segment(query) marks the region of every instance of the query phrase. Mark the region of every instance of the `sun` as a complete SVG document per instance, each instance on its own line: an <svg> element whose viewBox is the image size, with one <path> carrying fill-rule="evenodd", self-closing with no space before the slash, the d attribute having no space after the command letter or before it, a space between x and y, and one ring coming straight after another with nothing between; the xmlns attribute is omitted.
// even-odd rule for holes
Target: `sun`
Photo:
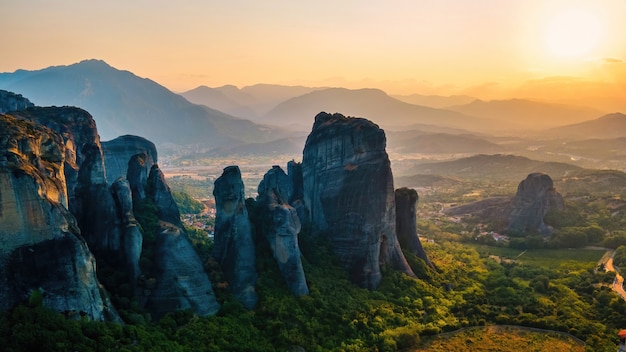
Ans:
<svg viewBox="0 0 626 352"><path fill-rule="evenodd" d="M591 12L578 9L571 9L559 13L550 21L545 32L544 43L546 50L552 57L562 59L568 59L583 58L587 56L593 55L594 50L600 45L603 37L604 25L598 16Z"/></svg>

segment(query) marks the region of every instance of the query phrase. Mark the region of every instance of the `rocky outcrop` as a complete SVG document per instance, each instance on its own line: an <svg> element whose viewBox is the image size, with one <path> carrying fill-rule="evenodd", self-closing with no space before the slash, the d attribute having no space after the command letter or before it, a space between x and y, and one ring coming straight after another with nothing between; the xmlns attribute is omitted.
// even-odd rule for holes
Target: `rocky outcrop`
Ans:
<svg viewBox="0 0 626 352"><path fill-rule="evenodd" d="M376 288L381 280L381 265L389 265L407 274L414 276L401 251L396 235L395 197L389 158L385 150L386 142L384 131L368 120L361 118L351 118L338 114L321 113L316 116L313 128L307 139L303 156L302 166L304 193L304 202L309 209L312 229L315 234L326 234L330 239L335 253L348 271L352 281L363 287Z"/></svg>
<svg viewBox="0 0 626 352"><path fill-rule="evenodd" d="M121 232L121 250L119 254L119 261L122 263L125 270L129 275L133 287L136 287L136 282L141 273L139 265L142 250L143 238L133 212L132 196L130 186L128 181L122 178L118 178L111 186L111 191L114 197L117 211L118 226Z"/></svg>
<svg viewBox="0 0 626 352"><path fill-rule="evenodd" d="M26 98L19 94L3 90L0 90L0 113L7 113L7 112L23 110L35 105Z"/></svg>
<svg viewBox="0 0 626 352"><path fill-rule="evenodd" d="M258 187L257 207L260 215L263 231L277 262L282 275L291 291L295 296L307 295L309 292L304 273L301 260L301 254L298 243L298 235L301 229L301 224L296 211L287 201L292 189L292 184L290 179L279 166L273 166L265 175Z"/></svg>
<svg viewBox="0 0 626 352"><path fill-rule="evenodd" d="M552 179L548 175L541 173L533 173L528 175L526 179L519 184L516 194L512 202L512 209L509 215L508 231L512 231L520 233L527 231L537 231L545 235L549 234L552 231L545 225L544 220L545 215L551 210L561 211L565 209L563 198L554 188Z"/></svg>
<svg viewBox="0 0 626 352"><path fill-rule="evenodd" d="M216 213L213 256L220 265L231 290L240 302L248 309L254 308L258 300L255 287L258 276L255 265L255 249L251 226L245 203L244 188L239 168L235 165L224 168L222 175L215 181L213 193L216 203Z"/></svg>
<svg viewBox="0 0 626 352"><path fill-rule="evenodd" d="M68 208L78 221L82 236L86 239L90 249L98 258L113 255L121 249L120 230L115 226L116 220L115 204L107 182L105 172L104 159L95 122L89 113L81 109L73 107L35 107L15 113L19 117L47 127L62 135L65 148L65 157L64 170L68 195Z"/></svg>
<svg viewBox="0 0 626 352"><path fill-rule="evenodd" d="M170 223L161 221L159 224L160 232L157 236L157 240L155 248L155 268L157 273L156 282L156 287L151 291L147 301L146 308L157 318L161 317L167 313L178 310L191 309L198 315L202 316L213 315L221 308L216 300L211 283L199 257L197 253L181 228Z"/></svg>
<svg viewBox="0 0 626 352"><path fill-rule="evenodd" d="M75 218L67 209L67 192L64 173L66 150L64 139L57 133L45 127L7 115L0 115L0 282L0 309L5 310L28 299L32 291L38 290L42 293L44 305L60 311L75 312L85 314L94 320L119 320L108 300L96 277L94 258L81 235Z"/></svg>
<svg viewBox="0 0 626 352"><path fill-rule="evenodd" d="M164 175L156 163L151 168L148 178L149 191L148 195L152 200L156 206L157 210L157 217L161 220L173 224L179 228L183 228L180 216L180 212L175 202L170 189L166 182Z"/></svg>
<svg viewBox="0 0 626 352"><path fill-rule="evenodd" d="M416 215L417 207L417 203L419 198L417 193L414 189L406 188L400 188L395 190L396 218L396 228L398 240L402 248L412 253L423 260L429 267L434 268L422 246L417 231Z"/></svg>
<svg viewBox="0 0 626 352"><path fill-rule="evenodd" d="M149 157L144 153L138 153L140 154L133 155L128 162L128 167L126 176L132 191L133 201L139 201L146 198L146 192L144 186L148 181L148 175L154 164L149 164Z"/></svg>
<svg viewBox="0 0 626 352"><path fill-rule="evenodd" d="M106 168L106 176L109 183L114 181L119 177L128 178L127 175L129 171L129 162L134 155L142 154L142 162L145 174L147 175L153 165L158 162L158 157L155 145L150 141L142 137L130 135L124 135L109 141L102 142L102 146Z"/></svg>

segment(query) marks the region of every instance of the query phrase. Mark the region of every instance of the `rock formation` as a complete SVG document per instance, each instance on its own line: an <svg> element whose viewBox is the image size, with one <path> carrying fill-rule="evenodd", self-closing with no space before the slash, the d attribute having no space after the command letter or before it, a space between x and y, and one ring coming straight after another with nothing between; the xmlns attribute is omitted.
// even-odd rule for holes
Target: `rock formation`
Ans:
<svg viewBox="0 0 626 352"><path fill-rule="evenodd" d="M19 94L3 90L0 90L0 114L9 112L22 110L31 107L35 105L26 98Z"/></svg>
<svg viewBox="0 0 626 352"><path fill-rule="evenodd" d="M128 161L126 177L132 190L133 201L139 201L146 198L146 192L144 186L148 181L148 175L154 164L150 164L150 161L148 155L144 153L140 153L132 156Z"/></svg>
<svg viewBox="0 0 626 352"><path fill-rule="evenodd" d="M17 123L26 126L20 130L24 140L17 140L10 136L2 139L7 146L6 164L14 165L15 155L22 155L31 164L25 169L31 177L18 180L6 179L0 200L9 199L4 196L11 188L20 190L18 183L32 184L23 194L12 193L13 201L27 202L27 208L10 209L0 208L0 218L6 213L16 218L7 222L6 228L11 236L17 236L16 246L30 245L27 250L10 248L1 256L13 263L23 260L24 270L36 269L56 280L53 286L44 281L40 286L47 290L43 297L58 300L54 296L63 283L61 275L65 275L67 306L57 303L54 307L60 310L80 309L97 319L104 319L106 306L99 294L101 289L96 281L94 254L99 264L128 272L130 282L135 289L140 273L139 261L141 256L143 237L138 227L133 212L133 182L137 191L143 191L143 183L147 180L145 168L157 161L153 143L138 137L125 136L109 145L109 152L117 155L111 174L126 177L130 172L132 183L118 176L110 188L105 173L104 157L94 120L86 111L73 107L49 108L32 107L15 113ZM208 277L198 256L183 231L179 213L162 173L154 163L151 169L151 191L149 195L157 208L160 230L153 247L155 255L151 258L156 274L156 287L142 297L142 302L148 302L154 316L158 317L174 309L193 309L199 315L213 314L219 309ZM50 253L66 256L55 261L46 255L32 256L42 241L55 241L63 240L63 252L56 242L45 244L56 251ZM23 295L27 288L42 280L37 274L33 280L14 280L20 288L5 287ZM32 136L38 128L50 132L51 137ZM32 233L46 233L41 239L34 240L26 238ZM6 308L17 302L14 298L7 298ZM39 268L46 265L43 259L50 261L50 271ZM43 206L40 201L29 201L37 195L44 200ZM58 265L62 265L72 273L62 273ZM7 175L18 174L22 171L8 170ZM76 287L81 279L83 286ZM20 253L16 258L12 253Z"/></svg>
<svg viewBox="0 0 626 352"><path fill-rule="evenodd" d="M83 313L95 320L119 319L99 284L95 272L95 260L81 235L74 216L67 210L67 192L64 173L66 150L63 138L57 133L45 127L7 115L0 115L0 278L0 309L5 310L27 299L33 290L42 291L44 305L60 311L71 311Z"/></svg>
<svg viewBox="0 0 626 352"><path fill-rule="evenodd" d="M118 226L121 231L121 249L119 259L123 265L123 267L129 275L133 287L136 287L136 281L139 277L141 273L139 265L142 250L143 238L134 215L133 210L132 196L130 186L128 181L122 178L118 178L111 186L111 191L113 194L117 211Z"/></svg>
<svg viewBox="0 0 626 352"><path fill-rule="evenodd" d="M86 239L90 249L98 258L114 254L121 249L120 232L115 226L116 218L115 205L105 174L104 160L95 122L89 113L81 109L73 107L36 107L15 113L19 117L45 126L62 135L65 146L65 158L64 169L68 195L68 207L78 221L82 236Z"/></svg>
<svg viewBox="0 0 626 352"><path fill-rule="evenodd" d="M175 202L170 189L165 180L165 176L159 168L157 164L154 164L151 168L148 178L149 191L148 195L152 200L156 206L157 210L157 217L161 220L172 224L182 229L182 223L180 217L180 212Z"/></svg>
<svg viewBox="0 0 626 352"><path fill-rule="evenodd" d="M265 175L258 187L257 205L261 219L263 231L277 262L282 275L291 291L295 296L307 295L309 292L304 273L301 260L301 254L298 243L298 236L301 226L296 210L290 206L287 200L292 188L291 180L279 166L273 166Z"/></svg>
<svg viewBox="0 0 626 352"><path fill-rule="evenodd" d="M384 131L368 120L361 118L351 118L338 114L321 113L316 116L313 128L307 139L303 155L302 168L304 192L304 202L310 211L310 216L313 233L329 235L334 251L344 266L348 269L351 280L361 286L373 289L377 287L381 279L381 265L389 265L409 275L414 276L401 251L396 235L396 223L393 180L388 156L385 150L386 142Z"/></svg>
<svg viewBox="0 0 626 352"><path fill-rule="evenodd" d="M124 135L109 141L102 142L102 146L106 168L106 177L109 182L113 182L119 177L128 178L127 175L129 171L129 162L133 156L141 154L146 175L154 164L158 162L158 157L155 145L150 141L142 137L130 135Z"/></svg>
<svg viewBox="0 0 626 352"><path fill-rule="evenodd" d="M562 197L554 188L552 179L548 175L541 173L533 173L528 175L526 179L519 184L516 194L512 202L512 209L509 216L509 220L508 231L524 232L525 231L538 231L542 234L546 235L550 233L550 229L545 224L543 219L549 210L564 210L564 202Z"/></svg>
<svg viewBox="0 0 626 352"><path fill-rule="evenodd" d="M216 212L213 256L221 266L230 289L241 303L248 309L254 308L258 300L255 286L257 279L257 274L255 264L255 249L251 226L245 203L244 188L239 168L235 165L224 168L222 175L215 181L213 193L216 203Z"/></svg>
<svg viewBox="0 0 626 352"><path fill-rule="evenodd" d="M429 267L434 268L422 246L417 232L416 215L418 195L414 189L406 188L395 189L396 219L396 228L398 240L402 248L412 253L423 260Z"/></svg>
<svg viewBox="0 0 626 352"><path fill-rule="evenodd" d="M160 232L157 236L155 251L155 267L157 274L156 280L157 284L148 297L146 307L157 318L169 312L184 309L192 309L196 314L201 316L214 315L221 308L217 302L208 276L197 253L181 228L166 222L160 221Z"/></svg>

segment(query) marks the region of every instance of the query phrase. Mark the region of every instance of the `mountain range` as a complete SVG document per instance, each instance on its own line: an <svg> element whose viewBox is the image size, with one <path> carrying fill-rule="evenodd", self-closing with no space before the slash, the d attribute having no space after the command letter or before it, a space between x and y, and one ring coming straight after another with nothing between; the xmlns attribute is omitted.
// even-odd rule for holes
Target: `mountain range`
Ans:
<svg viewBox="0 0 626 352"><path fill-rule="evenodd" d="M339 112L348 116L366 117L386 130L390 148L400 152L435 153L498 153L507 151L494 142L490 135L520 136L526 130L554 127L541 135L544 139L567 138L581 140L595 138L604 139L626 137L626 115L617 113L598 118L603 113L591 108L518 99L491 101L477 100L470 96L428 96L415 94L408 96L391 96L379 89L353 89L259 84L240 88L229 85L216 88L201 86L178 95L150 79L139 77L130 72L117 69L100 60L86 60L69 66L56 66L34 71L19 70L11 73L0 73L0 88L20 94L41 106L78 106L93 114L103 140L112 139L120 135L138 133L160 145L167 143L178 145L203 144L202 149L220 153L256 155L265 150L275 150L281 146L291 150L301 145L303 133L310 130L314 118L320 111Z"/></svg>
<svg viewBox="0 0 626 352"><path fill-rule="evenodd" d="M497 100L489 101L475 100L468 104L449 106L446 109L459 112L468 115L510 123L511 125L536 130L576 123L593 119L604 114L602 111L592 108L561 104L556 104L520 99L511 99L507 100Z"/></svg>
<svg viewBox="0 0 626 352"><path fill-rule="evenodd" d="M102 139L107 140L125 134L138 133L156 143L199 144L218 146L255 142L263 142L285 137L285 133L276 128L258 125L248 120L240 119L206 106L193 104L177 94L151 80L139 77L127 71L117 70L101 60L87 60L68 66L57 66L35 71L18 70L12 73L0 73L0 88L23 95L37 105L44 106L76 106L87 110L94 116Z"/></svg>

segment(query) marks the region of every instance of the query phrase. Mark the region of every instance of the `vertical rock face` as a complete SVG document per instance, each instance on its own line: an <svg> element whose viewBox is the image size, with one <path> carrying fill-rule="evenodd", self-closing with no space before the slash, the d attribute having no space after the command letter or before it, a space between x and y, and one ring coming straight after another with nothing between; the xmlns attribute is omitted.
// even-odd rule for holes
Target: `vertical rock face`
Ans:
<svg viewBox="0 0 626 352"><path fill-rule="evenodd" d="M7 115L0 115L0 282L0 309L5 310L27 299L33 290L42 290L44 305L60 311L76 311L84 313L94 320L119 319L103 292L96 278L95 261L81 236L75 218L67 209L67 198L63 171L66 152L64 142L60 135L42 126Z"/></svg>
<svg viewBox="0 0 626 352"><path fill-rule="evenodd" d="M104 159L95 122L89 113L81 109L73 107L35 107L16 113L19 117L45 126L57 132L62 136L65 147L65 161L64 168L68 194L68 203L69 209L78 221L81 233L96 256L107 255L120 250L120 237L119 230L115 226L116 217L114 201L110 192L105 173Z"/></svg>
<svg viewBox="0 0 626 352"><path fill-rule="evenodd" d="M184 309L192 309L197 315L204 316L215 314L220 308L213 291L211 283L199 257L188 239L180 228L169 223L161 222L155 250L155 263L158 274L157 279L157 285L148 298L146 307L157 318L174 311Z"/></svg>
<svg viewBox="0 0 626 352"><path fill-rule="evenodd" d="M370 121L360 118L347 118L340 114L321 113L316 116L312 132L308 136L304 150L302 166L304 193L304 201L310 211L312 230L316 233L325 233L330 237L334 251L348 271L352 280L363 287L376 288L381 280L380 266L389 264L398 270L414 276L402 253L396 236L395 221L395 200L392 175L388 156L385 150L386 138L383 131Z"/></svg>
<svg viewBox="0 0 626 352"><path fill-rule="evenodd" d="M292 188L292 184L290 179L279 166L275 166L266 173L258 188L258 195L257 199L259 212L263 223L263 229L274 255L282 275L293 294L297 296L305 295L309 293L301 261L301 254L298 243L298 236L301 226L296 210L290 206L287 200Z"/></svg>
<svg viewBox="0 0 626 352"><path fill-rule="evenodd" d="M148 195L154 202L157 208L157 217L161 220L175 225L180 228L183 228L180 216L180 212L175 202L170 189L165 180L165 177L159 168L157 164L154 164L151 169L148 179L148 183L150 191Z"/></svg>
<svg viewBox="0 0 626 352"><path fill-rule="evenodd" d="M157 151L154 143L142 137L130 135L124 135L109 141L102 142L102 146L106 168L106 176L108 181L112 182L119 177L127 178L127 174L129 170L129 162L134 155L143 154L142 162L147 174L153 165L157 163L158 159Z"/></svg>
<svg viewBox="0 0 626 352"><path fill-rule="evenodd" d="M142 250L143 238L134 215L133 210L132 196L130 186L128 181L119 177L111 186L111 191L113 194L117 211L117 218L120 220L118 225L121 231L121 246L120 257L125 269L130 275L131 283L134 287L141 273L139 265Z"/></svg>
<svg viewBox="0 0 626 352"><path fill-rule="evenodd" d="M254 308L258 300L255 286L257 279L257 274L255 264L255 249L250 221L245 203L244 187L239 168L235 166L230 166L225 168L222 175L215 181L213 193L216 203L215 237L213 255L220 264L230 288L240 302L248 309Z"/></svg>
<svg viewBox="0 0 626 352"><path fill-rule="evenodd" d="M550 230L545 224L543 219L549 210L564 210L564 202L562 197L554 188L552 179L548 175L541 173L533 173L528 175L526 179L519 184L516 194L512 202L512 210L509 216L509 220L508 231L515 231L519 232L530 231L538 231L543 234L549 234Z"/></svg>
<svg viewBox="0 0 626 352"><path fill-rule="evenodd" d="M128 167L126 177L129 182L132 192L133 200L138 201L146 198L146 193L143 185L147 183L149 172L154 164L150 164L148 156L144 153L138 153L140 154L133 155L128 162Z"/></svg>
<svg viewBox="0 0 626 352"><path fill-rule="evenodd" d="M396 228L398 240L402 248L409 251L425 261L429 267L434 268L422 246L417 232L416 219L416 214L418 198L418 193L413 189L405 188L395 189L396 219Z"/></svg>

